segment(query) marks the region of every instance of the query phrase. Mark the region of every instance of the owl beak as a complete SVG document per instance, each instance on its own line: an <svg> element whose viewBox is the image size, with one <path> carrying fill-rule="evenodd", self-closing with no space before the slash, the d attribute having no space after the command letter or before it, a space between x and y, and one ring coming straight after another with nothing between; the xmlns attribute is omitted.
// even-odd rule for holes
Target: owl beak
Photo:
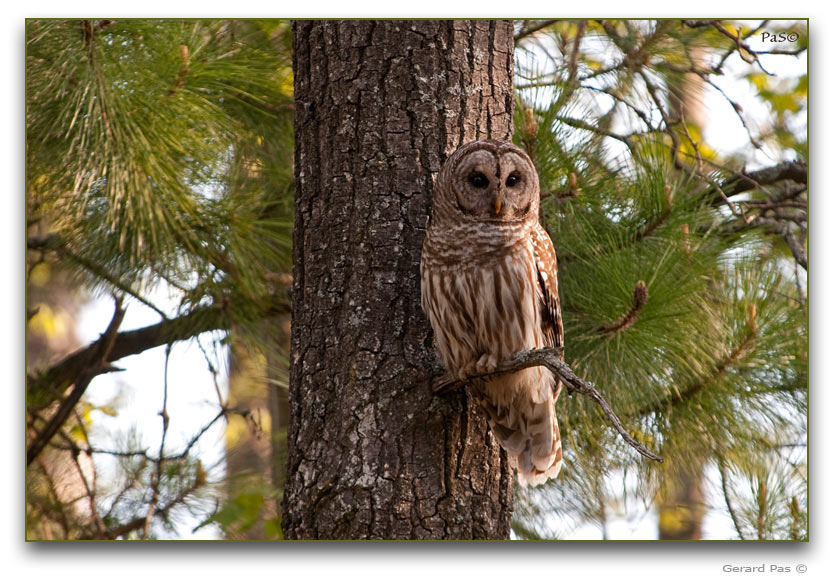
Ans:
<svg viewBox="0 0 834 580"><path fill-rule="evenodd" d="M497 216L500 212L501 206L501 202L500 198L496 198L495 201L495 213Z"/></svg>

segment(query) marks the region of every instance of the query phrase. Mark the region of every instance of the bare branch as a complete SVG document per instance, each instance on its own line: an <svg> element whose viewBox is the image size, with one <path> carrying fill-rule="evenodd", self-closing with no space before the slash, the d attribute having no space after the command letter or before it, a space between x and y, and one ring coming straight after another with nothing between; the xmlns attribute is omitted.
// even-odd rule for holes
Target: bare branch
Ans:
<svg viewBox="0 0 834 580"><path fill-rule="evenodd" d="M807 166L805 162L798 160L796 161L784 162L777 165L750 172L743 172L727 181L723 186L725 192L729 197L754 189L761 189L763 185L773 184L785 180L791 180L801 184L807 185Z"/></svg>
<svg viewBox="0 0 834 580"><path fill-rule="evenodd" d="M92 344L86 360L86 365L77 369L77 373L73 378L74 388L61 402L57 410L44 428L35 437L27 449L27 465L30 465L46 446L50 439L55 435L68 419L75 406L80 400L93 378L102 373L104 369L109 369L108 361L116 339L118 329L124 317L125 311L122 307L120 299L116 299L113 317L108 327L99 340Z"/></svg>
<svg viewBox="0 0 834 580"><path fill-rule="evenodd" d="M208 331L229 329L230 319L226 308L221 305L198 308L185 315L136 330L117 333L105 362L112 362L128 356L138 354L146 350L172 342L188 339ZM36 400L47 403L56 399L80 374L85 369L89 369L98 351L100 340L68 356L36 377L29 376L27 380L28 394ZM289 312L289 305L284 302L265 299L264 316ZM101 367L100 372L111 371L113 367Z"/></svg>
<svg viewBox="0 0 834 580"><path fill-rule="evenodd" d="M535 366L544 366L550 370L558 377L571 393L577 393L588 397L600 406L607 419L625 442L644 456L655 461L662 462L662 458L648 450L640 443L633 438L623 426L619 418L602 395L597 391L593 384L578 377L569 366L561 360L563 349L559 348L548 348L522 351L499 363L494 372L471 376L468 380L491 377L496 375L514 372ZM463 387L466 383L453 378L448 375L443 375L432 385L436 393L446 393Z"/></svg>
<svg viewBox="0 0 834 580"><path fill-rule="evenodd" d="M171 349L171 342L166 345L164 369L163 374L163 395L162 408L159 414L162 420L162 431L161 440L159 448L158 457L155 461L156 468L154 473L151 478L152 497L149 503L148 511L145 518L145 523L142 529L142 537L147 540L149 536L151 523L158 503L160 492L160 484L162 480L163 466L166 458L164 452L165 444L167 436L169 424L169 416L167 411L168 389L168 373Z"/></svg>
<svg viewBox="0 0 834 580"><path fill-rule="evenodd" d="M719 456L719 461L718 465L720 474L721 484L723 494L726 506L731 517L734 526L738 535L741 540L748 540L745 536L731 501L730 494L727 483L726 469L723 457Z"/></svg>
<svg viewBox="0 0 834 580"><path fill-rule="evenodd" d="M552 19L554 20L548 20L540 21L533 25L528 28L523 28L513 37L516 43L525 38L553 24L559 20Z"/></svg>

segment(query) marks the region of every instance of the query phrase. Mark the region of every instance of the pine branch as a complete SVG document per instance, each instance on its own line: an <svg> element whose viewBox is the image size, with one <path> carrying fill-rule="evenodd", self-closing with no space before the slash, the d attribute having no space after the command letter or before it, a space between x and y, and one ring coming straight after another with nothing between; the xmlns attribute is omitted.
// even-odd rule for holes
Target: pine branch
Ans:
<svg viewBox="0 0 834 580"><path fill-rule="evenodd" d="M602 395L597 391L593 384L578 377L569 366L561 360L563 348L545 348L522 351L499 363L495 371L471 376L467 380L486 378L507 373L515 372L534 366L545 366L558 377L571 393L577 393L588 397L600 406L607 419L625 442L644 456L655 461L662 462L662 458L647 449L627 432L619 418ZM453 378L446 374L437 379L433 384L432 389L439 394L449 393L462 387L467 383Z"/></svg>
<svg viewBox="0 0 834 580"><path fill-rule="evenodd" d="M700 381L694 382L681 392L676 390L662 400L636 412L634 416L641 416L662 412L680 403L690 399L720 378L747 353L756 341L755 312L754 308L752 318L752 323L748 326L748 330L741 342L717 364L710 376Z"/></svg>
<svg viewBox="0 0 834 580"><path fill-rule="evenodd" d="M625 144L632 153L635 153L635 144L633 138L644 134L636 131L626 135L618 134L604 129L596 125L591 124L581 119L569 117L562 115L557 115L556 120L567 125L592 133L617 140Z"/></svg>
<svg viewBox="0 0 834 580"><path fill-rule="evenodd" d="M651 236L666 223L672 215L672 209L670 205L662 212L643 229L621 243L611 244L596 251L593 255L595 258L611 254L637 244ZM562 253L558 256L559 262L568 262L587 257L579 254ZM567 195L559 195L559 197L575 197L575 195L570 195L570 189Z"/></svg>
<svg viewBox="0 0 834 580"><path fill-rule="evenodd" d="M82 536L79 540L114 540L135 531L146 528L146 516L135 518L129 522L111 529ZM180 492L177 496L164 506L160 507L154 511L154 516L162 518L166 517L170 511L178 505L182 504L188 496L199 489L204 482L198 476L195 481Z"/></svg>
<svg viewBox="0 0 834 580"><path fill-rule="evenodd" d="M604 335L612 335L624 331L633 325L642 309L648 301L648 291L645 282L641 280L636 285L633 295L633 303L629 311L625 313L614 323L597 327L597 331Z"/></svg>

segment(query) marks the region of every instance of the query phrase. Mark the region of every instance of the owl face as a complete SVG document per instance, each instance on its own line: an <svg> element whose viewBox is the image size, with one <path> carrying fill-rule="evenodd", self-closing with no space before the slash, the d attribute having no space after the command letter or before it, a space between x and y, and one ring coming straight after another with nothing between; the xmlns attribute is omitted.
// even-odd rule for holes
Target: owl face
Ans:
<svg viewBox="0 0 834 580"><path fill-rule="evenodd" d="M467 218L483 222L514 222L526 220L531 214L535 217L538 213L539 188L537 174L531 161L524 151L510 143L497 141L478 141L462 146L446 163L445 171L441 172L442 184L451 206Z"/></svg>

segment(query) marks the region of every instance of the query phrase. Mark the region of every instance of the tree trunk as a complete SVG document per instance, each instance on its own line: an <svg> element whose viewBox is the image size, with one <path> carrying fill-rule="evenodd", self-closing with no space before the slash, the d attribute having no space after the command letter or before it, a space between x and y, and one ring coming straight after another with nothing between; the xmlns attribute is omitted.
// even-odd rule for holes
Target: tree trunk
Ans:
<svg viewBox="0 0 834 580"><path fill-rule="evenodd" d="M448 155L465 142L482 138L510 139L512 132L513 28L509 21L298 21L293 26L296 120L296 198L295 202L292 345L288 472L283 515L284 534L290 539L507 539L512 511L513 471L505 453L499 448L471 398L465 392L439 398L431 392L432 369L438 365L429 325L420 307L419 261L431 197L432 179Z"/></svg>
<svg viewBox="0 0 834 580"><path fill-rule="evenodd" d="M691 462L691 463L671 472L669 476L662 479L660 489L657 495L658 525L658 536L660 540L700 540L702 536L703 520L706 513L703 493L706 459ZM705 84L702 78L688 72L683 78L669 80L670 108L678 119L695 126L701 135L704 131L708 113L704 103ZM702 67L706 66L706 52L703 47L693 47L688 51L691 61Z"/></svg>
<svg viewBox="0 0 834 580"><path fill-rule="evenodd" d="M703 520L706 510L703 493L704 475L704 461L697 461L692 465L682 469L676 474L664 479L658 498L657 506L659 515L658 522L659 540L701 540Z"/></svg>

